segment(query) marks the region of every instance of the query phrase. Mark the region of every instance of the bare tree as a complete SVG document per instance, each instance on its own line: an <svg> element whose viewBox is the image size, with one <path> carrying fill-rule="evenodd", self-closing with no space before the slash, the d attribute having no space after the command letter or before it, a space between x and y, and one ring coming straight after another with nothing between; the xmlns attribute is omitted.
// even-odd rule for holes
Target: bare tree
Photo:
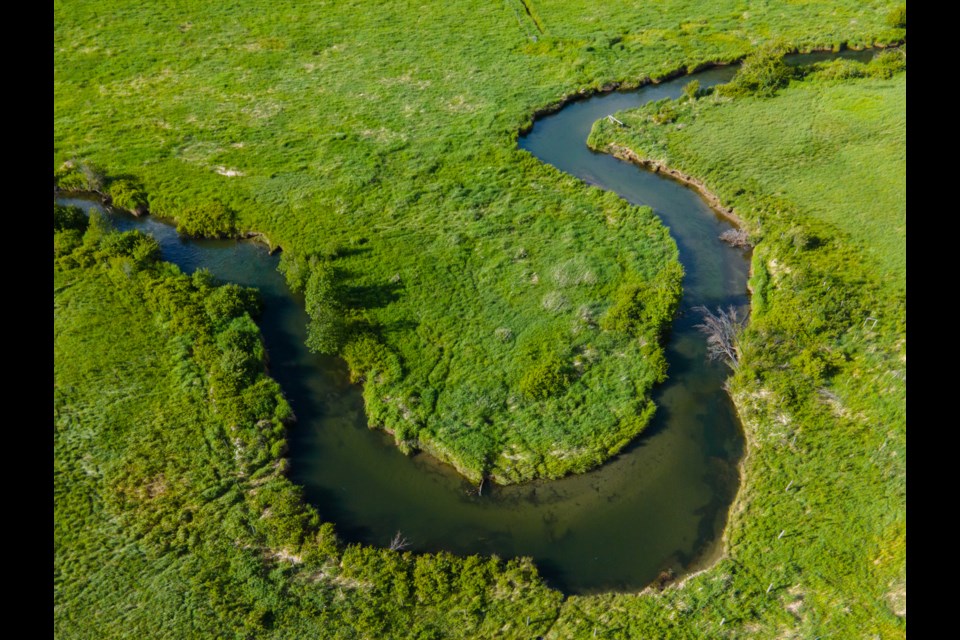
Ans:
<svg viewBox="0 0 960 640"><path fill-rule="evenodd" d="M716 314L704 306L698 306L694 310L703 314L704 322L695 326L707 336L708 357L712 360L723 360L734 370L738 369L740 353L739 337L744 325L744 320L739 319L736 309L731 305L725 310L718 307Z"/></svg>
<svg viewBox="0 0 960 640"><path fill-rule="evenodd" d="M748 234L745 230L737 228L733 228L727 230L720 234L719 239L735 247L745 248L750 246Z"/></svg>
<svg viewBox="0 0 960 640"><path fill-rule="evenodd" d="M409 541L403 536L399 530L398 530L388 546L389 549L393 551L400 551L406 549L409 545Z"/></svg>

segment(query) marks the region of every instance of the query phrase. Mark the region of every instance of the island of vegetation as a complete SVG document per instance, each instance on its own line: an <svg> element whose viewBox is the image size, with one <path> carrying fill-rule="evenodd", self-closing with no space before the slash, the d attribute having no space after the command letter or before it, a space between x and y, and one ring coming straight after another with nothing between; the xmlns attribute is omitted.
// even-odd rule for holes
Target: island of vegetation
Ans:
<svg viewBox="0 0 960 640"><path fill-rule="evenodd" d="M655 105L595 126L590 144L633 160L677 171L702 184L739 217L754 249L752 322L736 342L732 390L750 446L723 558L711 569L663 592L566 597L544 585L530 561L401 552L342 543L285 475L285 427L294 416L266 372L253 292L164 264L148 236L111 232L102 218L55 206L55 626L60 636L410 637L751 637L866 634L901 638L905 615L904 52L885 54L869 65L832 63L804 74L783 72L777 50L754 58L774 68L772 86L752 82L749 65L729 89ZM721 0L693 9L686 3L472 2L432 6L277 3L161 5L93 1L55 4L55 187L101 192L121 208L175 219L185 235L233 236L256 230L284 248L282 270L308 306L311 348L343 356L363 388L370 424L390 430L401 449L427 449L475 481L487 476L504 483L580 472L601 463L643 430L653 412L649 389L667 374L659 341L677 305L682 278L675 245L653 214L569 177L515 149L516 135L535 111L617 81L626 87L712 62L732 61L778 36L790 50L902 41L905 22L894 3L775 3L756 8Z"/></svg>

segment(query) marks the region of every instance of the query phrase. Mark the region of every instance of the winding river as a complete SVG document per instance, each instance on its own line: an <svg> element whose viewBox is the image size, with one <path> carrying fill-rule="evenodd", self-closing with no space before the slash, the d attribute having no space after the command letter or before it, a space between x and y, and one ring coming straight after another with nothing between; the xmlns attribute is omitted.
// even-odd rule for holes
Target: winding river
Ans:
<svg viewBox="0 0 960 640"><path fill-rule="evenodd" d="M398 530L410 541L410 550L532 556L548 583L568 593L640 590L667 569L679 575L708 562L719 552L721 535L739 480L737 465L743 453L743 438L736 414L722 386L728 372L724 366L706 361L704 340L694 326L700 318L690 310L697 305L747 305L748 253L721 243L717 237L729 227L691 188L589 149L584 144L593 122L617 111L667 97L678 97L690 76L628 92L607 93L572 103L541 119L519 141L519 147L546 162L589 183L614 191L632 203L651 206L672 232L686 273L680 310L666 346L670 379L654 391L658 410L647 432L599 470L559 480L504 487L485 487L482 495L450 468L425 455L403 456L386 434L368 429L360 390L349 384L343 362L311 354L304 346L307 320L302 300L290 293L276 268L277 260L260 243L182 240L171 226L154 219L110 214L119 229L138 228L160 240L163 258L177 264L187 273L204 266L222 280L259 288L266 304L260 323L269 353L271 373L282 386L299 419L289 432L291 479L304 487L306 497L346 540L386 546ZM704 88L729 80L736 68L723 67L694 74ZM92 202L60 197L59 202L89 208ZM838 54L803 55L804 63ZM872 52L850 52L841 55L866 59Z"/></svg>

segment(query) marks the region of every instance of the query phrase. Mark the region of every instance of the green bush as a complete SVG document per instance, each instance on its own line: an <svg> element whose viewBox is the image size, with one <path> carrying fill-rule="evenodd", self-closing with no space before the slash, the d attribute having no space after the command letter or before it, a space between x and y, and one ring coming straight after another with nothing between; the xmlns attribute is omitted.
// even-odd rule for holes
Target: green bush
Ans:
<svg viewBox="0 0 960 640"><path fill-rule="evenodd" d="M243 287L232 283L228 283L213 289L204 299L204 307L208 316L215 327L247 314L256 317L260 310L260 302L259 295L255 289Z"/></svg>
<svg viewBox="0 0 960 640"><path fill-rule="evenodd" d="M55 231L54 236L54 257L59 258L67 256L73 252L77 248L82 245L82 232L76 229L66 229L61 231Z"/></svg>
<svg viewBox="0 0 960 640"><path fill-rule="evenodd" d="M99 245L100 241L114 230L108 218L102 213L95 209L91 209L89 214L87 227L84 232L83 241L86 246L93 247Z"/></svg>
<svg viewBox="0 0 960 640"><path fill-rule="evenodd" d="M350 342L343 348L343 356L349 366L351 382L358 382L375 378L382 383L387 383L398 380L401 376L402 372L399 359L396 354L370 334L364 334Z"/></svg>
<svg viewBox="0 0 960 640"><path fill-rule="evenodd" d="M292 292L297 293L304 291L306 287L310 274L310 265L307 257L299 253L295 253L287 251L283 251L280 255L278 266L278 271L283 274L288 286Z"/></svg>
<svg viewBox="0 0 960 640"><path fill-rule="evenodd" d="M893 9L887 14L886 21L889 26L896 28L906 28L906 5L899 5Z"/></svg>
<svg viewBox="0 0 960 640"><path fill-rule="evenodd" d="M312 266L305 293L305 307L310 320L308 328L307 346L316 353L333 355L339 353L347 337L347 331L343 307L339 299L339 292L335 282L335 274L332 266L326 263L317 263Z"/></svg>
<svg viewBox="0 0 960 640"><path fill-rule="evenodd" d="M107 193L111 200L111 204L115 207L141 214L147 212L147 196L141 187L132 181L127 179L120 179L111 182L108 188Z"/></svg>
<svg viewBox="0 0 960 640"><path fill-rule="evenodd" d="M221 351L236 350L246 354L251 354L258 362L264 360L265 352L260 336L260 330L247 313L235 318L221 331L216 336L216 342Z"/></svg>
<svg viewBox="0 0 960 640"><path fill-rule="evenodd" d="M650 334L659 337L662 329L672 318L681 294L682 267L672 264L665 269L651 282L629 281L621 285L614 297L614 302L600 321L601 328L605 330L622 331L637 337Z"/></svg>
<svg viewBox="0 0 960 640"><path fill-rule="evenodd" d="M88 218L79 207L73 206L65 206L54 204L54 231L60 231L70 229L77 230L81 233L85 231L89 223Z"/></svg>
<svg viewBox="0 0 960 640"><path fill-rule="evenodd" d="M874 77L889 79L895 74L906 70L906 55L904 50L899 48L882 51L872 59L868 65L868 72Z"/></svg>
<svg viewBox="0 0 960 640"><path fill-rule="evenodd" d="M843 80L864 77L869 73L867 67L863 64L855 61L842 59L838 59L828 62L819 64L815 66L815 70L812 76L818 79L827 80Z"/></svg>
<svg viewBox="0 0 960 640"><path fill-rule="evenodd" d="M732 96L752 95L764 97L774 96L778 90L788 85L791 79L796 76L797 70L786 64L783 58L789 49L782 42L773 42L762 46L753 53L747 56L731 82L720 87L718 91L721 95Z"/></svg>
<svg viewBox="0 0 960 640"><path fill-rule="evenodd" d="M319 354L333 355L339 353L346 338L346 329L343 319L341 309L335 306L324 305L317 307L312 315L308 328L307 346L312 351Z"/></svg>
<svg viewBox="0 0 960 640"><path fill-rule="evenodd" d="M260 364L250 354L235 348L230 348L222 352L218 363L219 369L215 373L219 382L228 385L231 391L252 383Z"/></svg>
<svg viewBox="0 0 960 640"><path fill-rule="evenodd" d="M659 107L653 117L653 121L657 124L668 124L673 122L677 119L678 113L677 105L671 100L666 99L660 102Z"/></svg>
<svg viewBox="0 0 960 640"><path fill-rule="evenodd" d="M83 177L73 161L67 161L54 171L54 186L59 189L66 191L79 191L84 190L85 186Z"/></svg>
<svg viewBox="0 0 960 640"><path fill-rule="evenodd" d="M124 257L130 257L137 263L142 266L158 261L160 257L160 247L158 242L151 236L144 234L137 229L122 233L108 233L101 239L97 253L99 258Z"/></svg>
<svg viewBox="0 0 960 640"><path fill-rule="evenodd" d="M544 356L524 372L519 384L521 392L528 398L535 400L542 400L555 395L567 387L570 381L569 369L559 357L553 354Z"/></svg>
<svg viewBox="0 0 960 640"><path fill-rule="evenodd" d="M176 213L177 227L178 233L191 237L218 238L232 237L236 233L235 220L235 214L222 203L214 201L203 205L193 205L182 208Z"/></svg>

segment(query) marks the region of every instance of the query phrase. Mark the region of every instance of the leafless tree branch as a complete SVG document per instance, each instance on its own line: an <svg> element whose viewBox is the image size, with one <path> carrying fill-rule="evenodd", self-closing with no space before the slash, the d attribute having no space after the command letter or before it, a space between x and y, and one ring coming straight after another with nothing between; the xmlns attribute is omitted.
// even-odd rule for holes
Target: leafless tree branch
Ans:
<svg viewBox="0 0 960 640"><path fill-rule="evenodd" d="M388 546L389 549L393 551L400 551L406 549L409 545L409 541L403 536L399 530L398 530Z"/></svg>
<svg viewBox="0 0 960 640"><path fill-rule="evenodd" d="M734 370L738 369L740 354L739 338L745 322L739 318L736 309L732 306L728 306L726 310L718 307L716 313L703 306L698 306L694 310L703 314L704 322L695 326L707 337L708 357L712 360L723 360Z"/></svg>

